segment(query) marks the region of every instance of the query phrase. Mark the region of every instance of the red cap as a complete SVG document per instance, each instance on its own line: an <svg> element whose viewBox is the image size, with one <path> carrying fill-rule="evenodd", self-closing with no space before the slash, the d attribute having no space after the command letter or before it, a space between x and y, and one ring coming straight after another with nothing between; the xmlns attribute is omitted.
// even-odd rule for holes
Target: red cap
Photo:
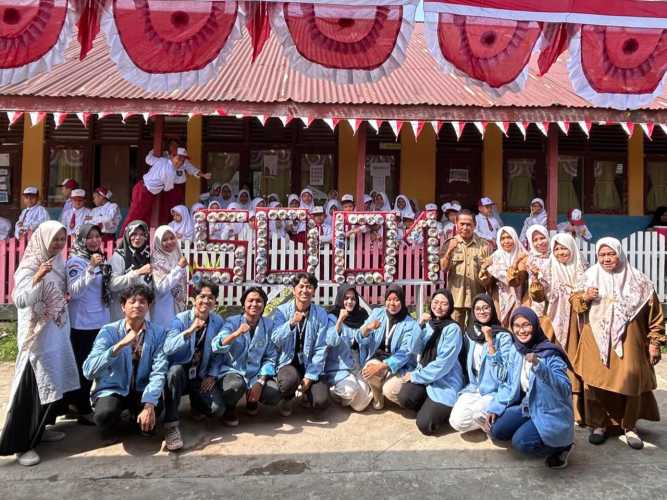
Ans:
<svg viewBox="0 0 667 500"><path fill-rule="evenodd" d="M95 189L95 193L99 194L101 196L107 199L110 199L112 194L110 190L103 186L100 186Z"/></svg>
<svg viewBox="0 0 667 500"><path fill-rule="evenodd" d="M78 183L73 179L65 179L61 185L62 187L66 187L70 189L75 189L79 187Z"/></svg>

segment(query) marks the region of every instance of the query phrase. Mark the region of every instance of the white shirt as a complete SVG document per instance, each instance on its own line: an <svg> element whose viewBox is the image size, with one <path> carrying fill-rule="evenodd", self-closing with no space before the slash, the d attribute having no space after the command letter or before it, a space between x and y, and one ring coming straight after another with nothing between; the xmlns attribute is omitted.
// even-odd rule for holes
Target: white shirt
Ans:
<svg viewBox="0 0 667 500"><path fill-rule="evenodd" d="M0 217L0 240L4 240L8 239L11 234L12 226L12 222L7 219L3 217Z"/></svg>
<svg viewBox="0 0 667 500"><path fill-rule="evenodd" d="M482 238L488 240L493 241L495 245L497 231L501 226L497 219L493 216L487 217L481 214L475 215L476 225L475 233Z"/></svg>
<svg viewBox="0 0 667 500"><path fill-rule="evenodd" d="M153 194L156 195L164 191L170 191L175 187L177 172L170 159L160 158L155 161L147 173L143 177L143 179L146 189Z"/></svg>
<svg viewBox="0 0 667 500"><path fill-rule="evenodd" d="M120 223L121 217L119 206L116 204L111 202L107 202L103 205L92 209L90 213L91 222L101 227L102 233L111 234L115 234Z"/></svg>
<svg viewBox="0 0 667 500"><path fill-rule="evenodd" d="M80 225L86 222L86 218L90 216L91 212L88 208L84 207L77 209L72 207L67 210L63 210L60 221L65 227L68 235L74 235L76 231ZM72 218L74 215L74 224L72 227Z"/></svg>
<svg viewBox="0 0 667 500"><path fill-rule="evenodd" d="M524 356L523 359L523 363L521 371L520 380L521 390L525 393L527 393L529 388L530 382L530 373L533 366Z"/></svg>
<svg viewBox="0 0 667 500"><path fill-rule="evenodd" d="M557 231L560 233L570 233L577 241L582 237L585 241L589 241L592 239L592 235L585 224L578 226L571 226L568 221L557 224Z"/></svg>
<svg viewBox="0 0 667 500"><path fill-rule="evenodd" d="M182 268L177 265L170 273L159 282L154 282L154 286L155 298L151 308L151 318L153 318L153 322L163 327L168 328L176 314L175 301L172 290L183 277L187 273L186 268Z"/></svg>
<svg viewBox="0 0 667 500"><path fill-rule="evenodd" d="M71 299L68 305L70 317L71 327L80 330L97 330L111 321L109 307L105 305L102 299L102 273L99 266L94 269L90 268L88 261L79 256L73 256L68 259L66 266L67 272L67 286Z"/></svg>
<svg viewBox="0 0 667 500"><path fill-rule="evenodd" d="M17 239L20 235L22 229L23 232L34 231L41 223L50 219L48 212L43 206L37 204L28 208L24 208L19 216L18 220L15 227L15 235Z"/></svg>
<svg viewBox="0 0 667 500"><path fill-rule="evenodd" d="M474 342L472 362L472 365L474 372L479 373L482 362L484 347L485 344L483 343Z"/></svg>
<svg viewBox="0 0 667 500"><path fill-rule="evenodd" d="M173 184L181 184L186 182L186 173L196 177L199 177L200 170L187 159L185 159L183 165L176 170L176 177ZM161 157L155 156L152 150L147 155L145 160L148 165L152 166L161 159L166 159L170 161L169 153L165 151Z"/></svg>

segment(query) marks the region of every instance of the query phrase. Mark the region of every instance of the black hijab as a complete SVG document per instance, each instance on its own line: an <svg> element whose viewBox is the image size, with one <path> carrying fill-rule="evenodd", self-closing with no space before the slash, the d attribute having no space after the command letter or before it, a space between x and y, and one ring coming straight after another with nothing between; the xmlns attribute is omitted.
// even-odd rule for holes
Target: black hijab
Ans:
<svg viewBox="0 0 667 500"><path fill-rule="evenodd" d="M344 301L346 293L350 290L354 292L356 305L354 309L348 315L344 322L345 325L351 328L357 329L362 326L369 316L366 310L360 306L360 297L354 286L347 284L342 284L338 289L334 305L329 312L338 318L341 309L344 309Z"/></svg>
<svg viewBox="0 0 667 500"><path fill-rule="evenodd" d="M398 313L392 315L386 310L387 317L389 318L389 322L388 329L389 329L395 324L404 320L408 316L409 312L406 305L405 297L403 288L398 285L390 285L387 289L385 295L385 302L391 293L395 294L398 298L401 304L401 308Z"/></svg>
<svg viewBox="0 0 667 500"><path fill-rule="evenodd" d="M431 318L428 323L434 331L426 343L422 351L420 361L423 367L436 359L438 345L444 328L450 324L455 323L451 318L451 314L453 310L454 302L451 292L447 289L442 288L436 291L431 297L431 302L436 295L443 295L448 299L449 306L445 316L438 318L434 313L431 306L430 311Z"/></svg>
<svg viewBox="0 0 667 500"><path fill-rule="evenodd" d="M76 232L72 250L72 254L86 260L90 260L93 254L98 254L106 257L101 249L93 252L87 248L86 241L91 231L96 230L101 237L102 232L99 226L92 224L83 224L78 227ZM100 271L102 275L102 300L105 305L111 304L111 292L109 287L111 278L111 273L107 264L100 265Z"/></svg>
<svg viewBox="0 0 667 500"><path fill-rule="evenodd" d="M648 227L662 226L666 224L661 221L662 214L663 215L666 211L667 213L667 207L665 206L661 206L656 209L652 220L651 221L650 225Z"/></svg>
<svg viewBox="0 0 667 500"><path fill-rule="evenodd" d="M117 247L116 252L123 257L125 264L125 271L138 269L142 267L146 264L150 264L150 257L149 242L150 234L147 224L140 220L136 220L129 223L126 227L122 241ZM139 248L135 248L131 245L130 236L138 229L142 229L146 237L144 245ZM147 282L151 281L151 275L147 275L143 278Z"/></svg>
<svg viewBox="0 0 667 500"><path fill-rule="evenodd" d="M512 336L514 345L518 352L523 356L529 353L533 353L542 358L546 358L550 356L560 356L570 369L571 364L566 354L562 348L551 342L547 339L540 325L539 320L536 314L532 309L523 306L516 309L512 314L510 318L510 327L512 327L515 319L520 316L526 318L530 323L532 327L532 339L527 343L521 343L513 333Z"/></svg>
<svg viewBox="0 0 667 500"><path fill-rule="evenodd" d="M481 330L481 326L491 326L494 335L500 331L508 331L502 327L498 318L494 302L491 296L486 293L479 294L473 299L471 311L471 320L466 332L467 336L472 341L481 344L485 342L485 337ZM481 323L476 319L474 311L475 306L478 301L482 301L491 307L491 317L489 321L485 323Z"/></svg>

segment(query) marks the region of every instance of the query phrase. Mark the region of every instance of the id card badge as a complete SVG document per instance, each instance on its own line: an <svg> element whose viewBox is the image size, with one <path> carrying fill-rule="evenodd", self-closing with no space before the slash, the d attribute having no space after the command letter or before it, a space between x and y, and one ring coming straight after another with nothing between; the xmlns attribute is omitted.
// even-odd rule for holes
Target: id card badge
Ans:
<svg viewBox="0 0 667 500"><path fill-rule="evenodd" d="M193 380L197 378L197 367L193 366L189 368L188 376L190 380Z"/></svg>

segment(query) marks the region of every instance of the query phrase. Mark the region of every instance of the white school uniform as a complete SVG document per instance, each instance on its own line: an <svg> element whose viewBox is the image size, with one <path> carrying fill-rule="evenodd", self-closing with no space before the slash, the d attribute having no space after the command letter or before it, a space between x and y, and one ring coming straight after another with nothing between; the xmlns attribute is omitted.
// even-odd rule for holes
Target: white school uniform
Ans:
<svg viewBox="0 0 667 500"><path fill-rule="evenodd" d="M42 205L38 204L22 210L15 226L15 237L18 238L22 229L24 232L35 231L40 224L50 219L48 212Z"/></svg>
<svg viewBox="0 0 667 500"><path fill-rule="evenodd" d="M115 203L108 201L103 206L96 207L91 210L91 222L99 226L104 234L111 234L115 235L121 220L121 215L119 206Z"/></svg>
<svg viewBox="0 0 667 500"><path fill-rule="evenodd" d="M91 216L91 212L88 208L84 207L77 209L71 207L67 210L63 210L60 221L66 229L69 236L74 235L81 224L85 223L87 218ZM72 227L72 219L74 216L74 223Z"/></svg>
<svg viewBox="0 0 667 500"><path fill-rule="evenodd" d="M198 177L200 172L201 171L188 160L190 159L185 159L182 166L175 170L175 177L174 184L181 184L186 183L187 177L186 173L193 176ZM145 160L148 165L152 166L160 160L165 159L171 163L169 153L165 151L161 158L154 155L153 151L150 151L147 155Z"/></svg>
<svg viewBox="0 0 667 500"><path fill-rule="evenodd" d="M67 271L67 286L71 299L68 305L69 309L71 327L80 330L98 330L106 324L111 322L109 307L102 301L102 273L100 267L90 268L89 261L76 255L69 258L66 265Z"/></svg>
<svg viewBox="0 0 667 500"><path fill-rule="evenodd" d="M493 216L487 217L481 214L475 215L476 225L475 233L482 238L491 241L495 242L498 229L502 226L500 222Z"/></svg>

